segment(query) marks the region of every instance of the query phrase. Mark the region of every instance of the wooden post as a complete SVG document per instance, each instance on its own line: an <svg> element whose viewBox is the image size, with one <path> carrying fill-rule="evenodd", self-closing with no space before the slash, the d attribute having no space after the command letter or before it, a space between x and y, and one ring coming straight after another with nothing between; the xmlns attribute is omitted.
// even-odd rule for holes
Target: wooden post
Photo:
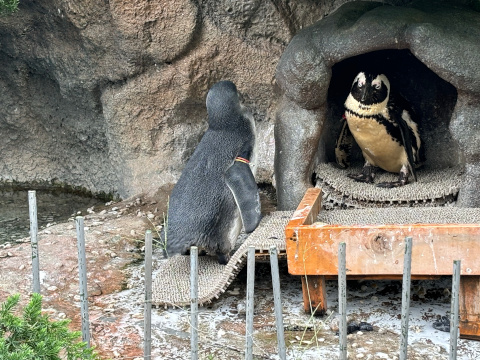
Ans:
<svg viewBox="0 0 480 360"><path fill-rule="evenodd" d="M250 245L248 249L247 268L247 294L246 301L246 345L245 360L253 360L253 329L254 307L254 293L255 271L255 247Z"/></svg>
<svg viewBox="0 0 480 360"><path fill-rule="evenodd" d="M452 290L451 308L450 319L450 343L449 360L455 360L457 357L457 344L459 333L459 300L460 284L461 262L460 260L455 260L453 263Z"/></svg>
<svg viewBox="0 0 480 360"><path fill-rule="evenodd" d="M460 298L459 302L460 310L460 337L464 339L469 339L479 341L480 339L480 275L461 275L460 288ZM465 259L462 259L462 263L465 269Z"/></svg>
<svg viewBox="0 0 480 360"><path fill-rule="evenodd" d="M37 214L36 191L31 189L28 193L29 208L30 226L30 231L32 254L32 263L33 285L33 293L40 293L40 287L39 268L38 245L38 227Z"/></svg>
<svg viewBox="0 0 480 360"><path fill-rule="evenodd" d="M281 360L286 360L286 351L284 335L284 330L282 309L281 296L280 284L278 262L278 258L276 245L275 246L270 247L270 259L272 279L274 302L275 314L277 333L278 353Z"/></svg>
<svg viewBox="0 0 480 360"><path fill-rule="evenodd" d="M82 341L87 343L87 347L90 347L89 315L88 310L88 300L87 281L86 258L85 247L84 224L84 218L79 215L76 219L77 245L78 251L79 275L79 282L81 305L81 320Z"/></svg>
<svg viewBox="0 0 480 360"><path fill-rule="evenodd" d="M400 360L407 360L408 334L409 315L410 309L410 302L411 280L411 267L412 245L412 237L406 237L405 240L404 270L403 274L402 295L402 303L401 326L401 333L400 356Z"/></svg>
<svg viewBox="0 0 480 360"><path fill-rule="evenodd" d="M151 356L151 318L152 296L152 234L151 230L147 230L145 236L145 287L144 322L144 360L150 360Z"/></svg>
<svg viewBox="0 0 480 360"><path fill-rule="evenodd" d="M338 286L339 318L339 343L340 349L339 360L347 360L347 326L346 303L346 242L339 243L338 258Z"/></svg>
<svg viewBox="0 0 480 360"><path fill-rule="evenodd" d="M191 273L190 279L191 293L191 360L198 360L198 247L192 246L190 249Z"/></svg>
<svg viewBox="0 0 480 360"><path fill-rule="evenodd" d="M327 297L325 281L325 276L319 275L307 275L301 276L303 297L304 301L304 309L306 313L311 313L316 316L323 316L327 309Z"/></svg>

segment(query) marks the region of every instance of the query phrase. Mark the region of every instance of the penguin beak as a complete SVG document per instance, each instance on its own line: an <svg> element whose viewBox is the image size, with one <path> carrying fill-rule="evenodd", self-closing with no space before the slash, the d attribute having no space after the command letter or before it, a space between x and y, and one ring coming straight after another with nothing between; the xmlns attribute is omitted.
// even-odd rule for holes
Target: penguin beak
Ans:
<svg viewBox="0 0 480 360"><path fill-rule="evenodd" d="M369 90L365 89L362 94L361 101L363 104L365 101L368 97L368 91Z"/></svg>

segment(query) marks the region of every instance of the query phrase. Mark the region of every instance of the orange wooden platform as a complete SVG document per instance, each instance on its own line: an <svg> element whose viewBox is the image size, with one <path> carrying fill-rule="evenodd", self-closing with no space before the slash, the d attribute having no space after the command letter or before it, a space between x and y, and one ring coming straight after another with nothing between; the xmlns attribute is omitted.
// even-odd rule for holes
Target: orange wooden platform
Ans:
<svg viewBox="0 0 480 360"><path fill-rule="evenodd" d="M443 275L453 275L453 260L461 260L460 307L460 337L480 340L480 224L432 224L351 226L333 225L315 222L321 208L321 189L313 188L308 190L285 229L288 267L290 275L301 275L305 311L322 315L327 308L325 280L338 275L338 245L342 242L346 242L347 279L401 279L403 275L404 240L407 235L413 237L412 258L412 279L431 279Z"/></svg>

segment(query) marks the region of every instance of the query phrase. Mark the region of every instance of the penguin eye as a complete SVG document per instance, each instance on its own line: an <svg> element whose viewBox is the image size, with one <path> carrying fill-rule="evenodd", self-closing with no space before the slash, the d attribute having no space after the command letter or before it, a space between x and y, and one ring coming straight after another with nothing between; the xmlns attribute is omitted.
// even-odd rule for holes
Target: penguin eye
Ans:
<svg viewBox="0 0 480 360"><path fill-rule="evenodd" d="M375 89L379 90L381 88L381 84L379 83L375 83L374 86Z"/></svg>
<svg viewBox="0 0 480 360"><path fill-rule="evenodd" d="M357 84L358 88L360 88L364 85L363 84L362 82L358 82L358 86Z"/></svg>

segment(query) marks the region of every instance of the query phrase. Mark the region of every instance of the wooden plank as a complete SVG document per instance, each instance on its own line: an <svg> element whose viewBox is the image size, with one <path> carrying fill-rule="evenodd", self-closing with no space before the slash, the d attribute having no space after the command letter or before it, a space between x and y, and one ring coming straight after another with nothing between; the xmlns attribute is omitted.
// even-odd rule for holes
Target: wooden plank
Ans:
<svg viewBox="0 0 480 360"><path fill-rule="evenodd" d="M480 252L480 226L475 224L460 225L442 224L399 225L361 226L349 227L344 226L314 225L297 227L294 239L286 238L288 267L291 275L338 275L337 251L339 242L347 242L347 275L401 275L403 271L403 257L405 245L404 240L407 235L414 238L412 261L412 274L419 275L452 275L452 260L462 259L462 274L469 275L480 275L480 263L478 259Z"/></svg>
<svg viewBox="0 0 480 360"><path fill-rule="evenodd" d="M463 276L462 274L460 282L460 301L459 306L460 320L459 325L461 338L476 340L480 340L480 276ZM464 260L462 258L462 269Z"/></svg>
<svg viewBox="0 0 480 360"><path fill-rule="evenodd" d="M302 284L302 288L304 304L304 309L306 313L312 313L316 316L323 316L327 309L327 294L325 284L325 276L310 275L312 276L301 276Z"/></svg>
<svg viewBox="0 0 480 360"><path fill-rule="evenodd" d="M338 244L345 241L347 245L347 279L401 279L403 272L403 256L405 249L404 237L412 236L414 240L412 255L412 279L435 279L442 275L452 275L452 264L454 260L461 259L460 305L460 338L480 340L480 262L476 261L480 254L480 224L423 224L401 225L351 226L316 224L314 222L320 210L321 204L321 189L309 189L302 200L286 228L287 261L290 274L301 275L305 310L309 312L318 306L319 314L327 310L325 286L326 279L336 279L338 274Z"/></svg>
<svg viewBox="0 0 480 360"><path fill-rule="evenodd" d="M309 188L306 193L293 215L286 228L286 238L290 238L295 237L295 233L297 228L301 226L313 224L315 221L321 208L321 189L317 188Z"/></svg>

